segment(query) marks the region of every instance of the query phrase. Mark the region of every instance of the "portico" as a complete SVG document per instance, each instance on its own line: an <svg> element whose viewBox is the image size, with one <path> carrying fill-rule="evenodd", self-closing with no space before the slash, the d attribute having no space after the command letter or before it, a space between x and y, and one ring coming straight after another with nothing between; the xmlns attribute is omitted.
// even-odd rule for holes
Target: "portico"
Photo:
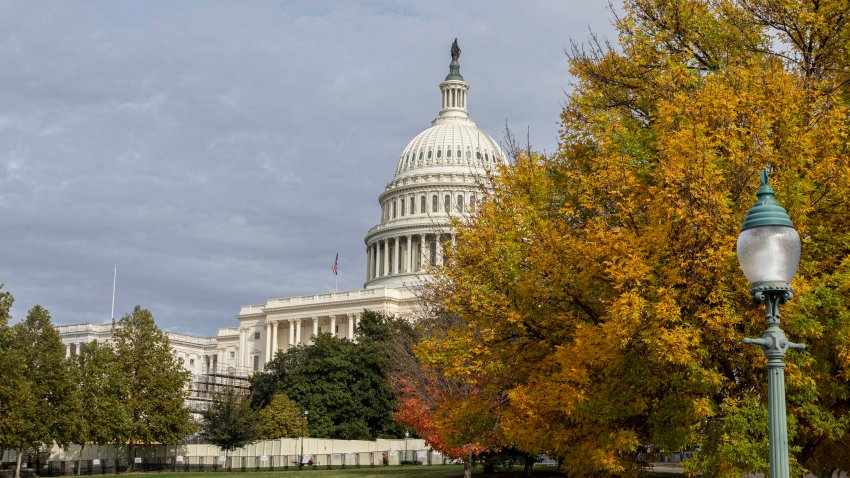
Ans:
<svg viewBox="0 0 850 478"><path fill-rule="evenodd" d="M413 294L407 290L380 288L292 297L268 300L265 304L241 307L238 318L242 325L240 335L241 350L240 363L249 366L255 362L252 356L259 356L258 362L264 364L271 360L277 351L284 351L301 344L311 344L319 333L328 333L333 336L356 341L356 328L365 309L392 315L402 316L408 315L415 301Z"/></svg>

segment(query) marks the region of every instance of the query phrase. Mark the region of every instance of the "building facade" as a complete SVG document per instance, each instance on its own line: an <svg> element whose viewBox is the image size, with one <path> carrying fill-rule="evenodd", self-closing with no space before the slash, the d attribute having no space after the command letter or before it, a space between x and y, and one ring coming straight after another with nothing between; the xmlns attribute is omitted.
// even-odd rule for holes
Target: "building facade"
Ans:
<svg viewBox="0 0 850 478"><path fill-rule="evenodd" d="M442 264L445 246L456 241L451 220L474 212L489 184L490 173L507 160L497 142L477 127L467 111L469 85L460 74L459 49L455 40L448 76L439 85L440 111L429 127L415 136L401 152L392 178L378 198L380 209L380 220L365 236L366 277L363 289L349 291L270 299L261 304L244 306L239 309L237 327L220 329L216 337L200 337L168 332L172 347L199 387L208 382L209 375L244 377L263 368L276 352L300 344L310 343L316 335L323 332L355 341L355 328L364 309L413 319L418 303L414 290L428 280L428 266ZM111 337L111 325L79 324L58 327L68 356L76 354L84 344L94 340L105 341Z"/></svg>

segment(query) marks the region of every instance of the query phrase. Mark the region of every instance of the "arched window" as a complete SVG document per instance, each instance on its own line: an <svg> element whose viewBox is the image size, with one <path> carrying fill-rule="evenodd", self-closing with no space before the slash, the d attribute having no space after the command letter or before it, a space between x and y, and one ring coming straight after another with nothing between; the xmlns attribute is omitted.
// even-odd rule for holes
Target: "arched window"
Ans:
<svg viewBox="0 0 850 478"><path fill-rule="evenodd" d="M420 151L419 155L419 159L420 163L423 158L423 153L424 155L423 151Z"/></svg>
<svg viewBox="0 0 850 478"><path fill-rule="evenodd" d="M438 210L438 196L436 195L434 195L432 199L432 212L437 212Z"/></svg>
<svg viewBox="0 0 850 478"><path fill-rule="evenodd" d="M392 205L392 216L394 220L397 216L397 202L394 201Z"/></svg>
<svg viewBox="0 0 850 478"><path fill-rule="evenodd" d="M456 156L459 160L462 156L462 154L461 149L457 149L456 154L457 152Z"/></svg>
<svg viewBox="0 0 850 478"><path fill-rule="evenodd" d="M403 198L400 200L401 204L401 216L405 216L406 208L406 204Z"/></svg>
<svg viewBox="0 0 850 478"><path fill-rule="evenodd" d="M438 149L436 153L436 158L439 159L441 158L441 149Z"/></svg>
<svg viewBox="0 0 850 478"><path fill-rule="evenodd" d="M485 152L485 161L488 162L489 162L489 157L488 153Z"/></svg>
<svg viewBox="0 0 850 478"><path fill-rule="evenodd" d="M452 154L452 152L450 148L448 148L447 151L446 156L447 154L447 158L451 158Z"/></svg>
<svg viewBox="0 0 850 478"><path fill-rule="evenodd" d="M479 159L480 160L482 156L481 155L480 151L477 151L476 154L476 159Z"/></svg>
<svg viewBox="0 0 850 478"><path fill-rule="evenodd" d="M409 201L410 205L410 214L415 214L415 198L413 197L411 197Z"/></svg>
<svg viewBox="0 0 850 478"><path fill-rule="evenodd" d="M470 209L474 209L476 205L476 195L474 194L470 195L469 204Z"/></svg>
<svg viewBox="0 0 850 478"><path fill-rule="evenodd" d="M420 207L420 213L425 213L426 211L426 199L425 195L423 195L421 196Z"/></svg>
<svg viewBox="0 0 850 478"><path fill-rule="evenodd" d="M458 212L463 212L464 204L464 196L462 195L458 195L456 199L457 199L457 208Z"/></svg>
<svg viewBox="0 0 850 478"><path fill-rule="evenodd" d="M450 212L451 210L451 198L449 194L444 195L444 211L446 212Z"/></svg>
<svg viewBox="0 0 850 478"><path fill-rule="evenodd" d="M429 149L429 150L427 154L427 158L430 159L432 158L432 150Z"/></svg>

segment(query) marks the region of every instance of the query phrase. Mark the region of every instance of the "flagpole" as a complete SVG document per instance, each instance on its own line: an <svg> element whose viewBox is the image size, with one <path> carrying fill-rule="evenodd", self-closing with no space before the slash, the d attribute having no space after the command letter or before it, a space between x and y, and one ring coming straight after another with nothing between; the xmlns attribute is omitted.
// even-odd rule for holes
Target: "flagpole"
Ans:
<svg viewBox="0 0 850 478"><path fill-rule="evenodd" d="M115 297L115 293L117 277L117 266L115 266L114 269L113 283L112 298L111 318L114 322L114 313Z"/></svg>
<svg viewBox="0 0 850 478"><path fill-rule="evenodd" d="M334 262L332 266L332 272L334 276L335 280L335 284L334 293L338 292L338 258L339 254L337 250Z"/></svg>

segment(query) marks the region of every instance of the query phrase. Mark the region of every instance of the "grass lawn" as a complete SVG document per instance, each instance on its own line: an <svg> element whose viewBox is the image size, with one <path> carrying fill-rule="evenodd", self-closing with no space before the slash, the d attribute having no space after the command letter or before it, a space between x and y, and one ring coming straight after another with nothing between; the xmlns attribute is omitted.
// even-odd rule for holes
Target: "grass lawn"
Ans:
<svg viewBox="0 0 850 478"><path fill-rule="evenodd" d="M356 468L325 470L320 469L312 470L298 470L267 472L188 472L166 473L134 473L129 475L139 475L145 478L459 478L463 476L463 465L440 465L438 466L401 466L366 468ZM480 466L473 469L473 477L482 478L525 478L521 467L514 468L512 472L499 472L492 474L484 474ZM555 472L554 468L539 465L534 468L533 478L563 477L564 475ZM684 475L677 473L651 471L646 474L646 478L684 478Z"/></svg>
<svg viewBox="0 0 850 478"><path fill-rule="evenodd" d="M188 472L166 473L139 473L145 478L274 478L437 478L458 478L463 476L463 465L439 465L437 466L401 466L366 468L356 468L325 470L296 470L273 472ZM542 478L552 476L559 476L550 469L545 467L535 467L534 478ZM501 478L510 478L523 476L521 467L513 472L496 473ZM495 475L482 474L480 466L473 469L473 475L482 478Z"/></svg>

